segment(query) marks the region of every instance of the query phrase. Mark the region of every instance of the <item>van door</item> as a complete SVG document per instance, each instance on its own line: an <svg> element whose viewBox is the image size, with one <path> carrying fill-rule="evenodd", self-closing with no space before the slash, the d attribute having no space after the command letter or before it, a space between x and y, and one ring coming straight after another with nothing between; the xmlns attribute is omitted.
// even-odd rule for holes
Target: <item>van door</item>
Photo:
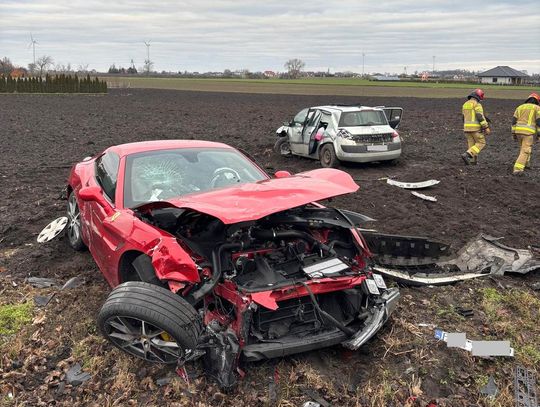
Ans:
<svg viewBox="0 0 540 407"><path fill-rule="evenodd" d="M322 112L318 110L314 110L310 116L308 112L308 120L303 130L302 135L302 139L303 141L302 146L302 150L301 154L307 155L310 153L309 150L310 143L313 147L314 138L319 128L320 120L321 120Z"/></svg>
<svg viewBox="0 0 540 407"><path fill-rule="evenodd" d="M396 129L399 125L401 121L403 112L403 109L399 107L384 107L383 109L387 118L389 124L391 128Z"/></svg>

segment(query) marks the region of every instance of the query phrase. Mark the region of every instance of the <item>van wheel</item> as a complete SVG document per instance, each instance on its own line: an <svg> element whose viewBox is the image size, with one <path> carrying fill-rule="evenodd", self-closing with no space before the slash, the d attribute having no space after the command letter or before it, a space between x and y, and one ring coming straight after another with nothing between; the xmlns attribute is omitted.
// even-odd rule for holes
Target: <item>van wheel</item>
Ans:
<svg viewBox="0 0 540 407"><path fill-rule="evenodd" d="M327 143L322 146L319 154L321 166L325 168L337 168L339 165L339 160L336 155L334 147L331 143Z"/></svg>
<svg viewBox="0 0 540 407"><path fill-rule="evenodd" d="M173 364L182 359L189 359L195 351L202 331L201 319L194 308L183 298L167 289L143 282L128 282L119 285L111 292L100 311L98 317L98 325L101 332L114 346L131 355L152 363Z"/></svg>
<svg viewBox="0 0 540 407"><path fill-rule="evenodd" d="M289 156L291 155L291 151L290 144L288 138L289 137L279 137L275 144L273 148L276 153L281 155L284 156Z"/></svg>

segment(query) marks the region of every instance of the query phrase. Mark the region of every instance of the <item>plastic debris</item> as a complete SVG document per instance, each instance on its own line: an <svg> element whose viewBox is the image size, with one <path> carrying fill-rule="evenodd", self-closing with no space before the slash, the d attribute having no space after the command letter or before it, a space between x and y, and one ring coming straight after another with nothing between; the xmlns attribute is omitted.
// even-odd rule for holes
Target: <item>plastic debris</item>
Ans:
<svg viewBox="0 0 540 407"><path fill-rule="evenodd" d="M30 276L27 280L28 283L34 287L37 288L57 287L59 285L58 284L57 280L49 278L31 277Z"/></svg>
<svg viewBox="0 0 540 407"><path fill-rule="evenodd" d="M39 307L44 307L48 305L48 304L54 296L55 295L54 293L52 294L43 296L39 295L35 296L34 297L33 299L36 306Z"/></svg>
<svg viewBox="0 0 540 407"><path fill-rule="evenodd" d="M515 372L515 389L516 407L538 407L538 396L536 386L536 378L534 372L518 365Z"/></svg>
<svg viewBox="0 0 540 407"><path fill-rule="evenodd" d="M65 379L67 383L72 385L77 386L89 380L92 377L89 373L82 371L81 365L78 363L76 363L67 370Z"/></svg>
<svg viewBox="0 0 540 407"><path fill-rule="evenodd" d="M416 285L442 285L476 278L513 273L524 274L540 268L540 255L533 249L517 249L500 244L500 239L488 235L480 234L456 252L450 252L447 247L437 242L423 238L406 236L382 235L377 239L373 239L367 232L368 243L376 255L373 269L377 272L401 282ZM419 247L444 247L445 250L419 251L414 251ZM530 285L533 290L540 290L540 283Z"/></svg>
<svg viewBox="0 0 540 407"><path fill-rule="evenodd" d="M52 240L61 234L64 230L68 222L68 217L59 217L47 225L39 234L37 238L37 242L42 243L48 242Z"/></svg>
<svg viewBox="0 0 540 407"><path fill-rule="evenodd" d="M424 200L430 201L433 202L437 202L437 198L436 197L423 194L419 193L415 191L412 191L411 194Z"/></svg>
<svg viewBox="0 0 540 407"><path fill-rule="evenodd" d="M305 402L302 406L303 407L320 407L322 406L318 403L313 401L309 401Z"/></svg>
<svg viewBox="0 0 540 407"><path fill-rule="evenodd" d="M156 384L161 387L166 385L170 383L171 383L172 380L171 377L164 377L156 380Z"/></svg>
<svg viewBox="0 0 540 407"><path fill-rule="evenodd" d="M61 288L61 290L76 288L84 284L86 282L85 281L82 277L78 276L77 276L70 278Z"/></svg>
<svg viewBox="0 0 540 407"><path fill-rule="evenodd" d="M440 182L439 180L435 180L433 179L425 181L419 182L402 182L393 180L389 178L387 180L387 184L395 186L406 189L422 189L430 187L439 184Z"/></svg>
<svg viewBox="0 0 540 407"><path fill-rule="evenodd" d="M480 393L481 393L489 397L494 398L498 393L498 389L492 376L490 376L486 385L480 389Z"/></svg>
<svg viewBox="0 0 540 407"><path fill-rule="evenodd" d="M510 341L473 341L466 339L465 333L448 333L437 328L435 331L435 338L442 341L446 342L448 347L455 348L459 348L471 352L473 356L487 357L496 356L503 356L514 357L514 349L510 347Z"/></svg>
<svg viewBox="0 0 540 407"><path fill-rule="evenodd" d="M459 307L455 307L455 311L459 314L465 317L470 317L474 316L474 312L473 310L469 308L465 308L461 307L457 306Z"/></svg>

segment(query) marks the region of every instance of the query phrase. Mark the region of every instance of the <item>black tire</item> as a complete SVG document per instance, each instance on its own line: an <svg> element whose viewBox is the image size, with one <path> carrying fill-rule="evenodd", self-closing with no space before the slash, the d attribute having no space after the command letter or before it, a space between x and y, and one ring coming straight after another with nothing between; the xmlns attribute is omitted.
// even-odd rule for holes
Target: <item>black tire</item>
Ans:
<svg viewBox="0 0 540 407"><path fill-rule="evenodd" d="M149 283L161 287L166 288L166 285L156 276L154 267L153 266L150 257L144 254L141 254L134 259L131 264L132 268L130 273L126 277L126 281L137 281Z"/></svg>
<svg viewBox="0 0 540 407"><path fill-rule="evenodd" d="M287 136L283 136L285 137L279 137L276 141L273 148L276 153L281 155L284 156L291 156L292 153L290 148L290 144Z"/></svg>
<svg viewBox="0 0 540 407"><path fill-rule="evenodd" d="M99 329L105 338L122 351L152 363L172 364L177 363L180 358L185 358L196 349L202 330L201 320L195 309L181 297L164 288L142 282L126 282L116 287L110 294L100 310L97 321Z"/></svg>
<svg viewBox="0 0 540 407"><path fill-rule="evenodd" d="M330 143L325 143L321 148L319 154L321 166L325 168L337 168L339 165L339 160L336 155L333 145Z"/></svg>
<svg viewBox="0 0 540 407"><path fill-rule="evenodd" d="M86 245L84 243L82 239L82 223L80 217L80 212L76 198L75 194L72 190L68 198L67 209L67 213L68 223L66 227L66 234L70 247L77 251L82 251L86 249Z"/></svg>

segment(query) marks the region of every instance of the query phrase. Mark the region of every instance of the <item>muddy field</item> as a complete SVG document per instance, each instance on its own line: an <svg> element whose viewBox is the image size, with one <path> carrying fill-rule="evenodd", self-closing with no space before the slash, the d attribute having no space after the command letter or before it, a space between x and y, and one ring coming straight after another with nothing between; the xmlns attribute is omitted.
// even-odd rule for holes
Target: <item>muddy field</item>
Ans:
<svg viewBox="0 0 540 407"><path fill-rule="evenodd" d="M13 95L0 96L0 305L31 302L36 294L57 293L47 307L32 309L33 322L24 325L18 335L0 337L0 403L27 405L71 404L120 405L266 405L297 406L316 397L333 405L384 406L425 405L432 399L442 406L513 405L513 370L516 362L540 372L539 294L528 287L540 279L538 271L525 277L511 277L439 288L403 289L400 307L383 331L357 354L335 348L265 363L244 366L246 375L235 393L221 394L216 386L196 374L187 384L169 369L149 366L124 356L105 343L97 333L94 320L108 289L88 253L73 253L62 239L43 246L34 242L38 233L49 221L63 214L66 203L58 198L71 164L112 145L140 140L180 138L218 140L245 149L270 171L283 170L298 172L320 167L317 161L276 156L272 150L275 129L305 106L335 102L401 106L406 110L399 130L404 139L404 154L397 165L375 164L343 166L361 186L356 194L334 199L333 205L361 212L378 220L373 226L383 232L429 236L458 247L481 232L504 238L503 243L515 247L538 245L540 226L540 160L533 155L533 169L519 179L510 174L518 150L509 133L509 123L517 101L488 100L483 105L495 128L477 166L465 167L460 157L466 145L461 129L461 99L378 98L239 94L123 89L101 96ZM515 359L478 360L463 351L447 348L433 339L433 327L420 327L418 323L431 323L451 332L464 332L473 339L510 339L517 350ZM385 184L384 176L403 181L441 180L440 184L424 192L437 197L438 203L425 202L405 191ZM85 284L72 290L36 289L23 281L30 276L51 277L63 282L76 275L84 277ZM62 386L65 370L77 361L93 376L91 380L78 387ZM492 374L500 391L494 401L481 396L480 389ZM473 318L463 318L452 307L463 304L476 310ZM169 383L159 387L155 380L169 376Z"/></svg>

